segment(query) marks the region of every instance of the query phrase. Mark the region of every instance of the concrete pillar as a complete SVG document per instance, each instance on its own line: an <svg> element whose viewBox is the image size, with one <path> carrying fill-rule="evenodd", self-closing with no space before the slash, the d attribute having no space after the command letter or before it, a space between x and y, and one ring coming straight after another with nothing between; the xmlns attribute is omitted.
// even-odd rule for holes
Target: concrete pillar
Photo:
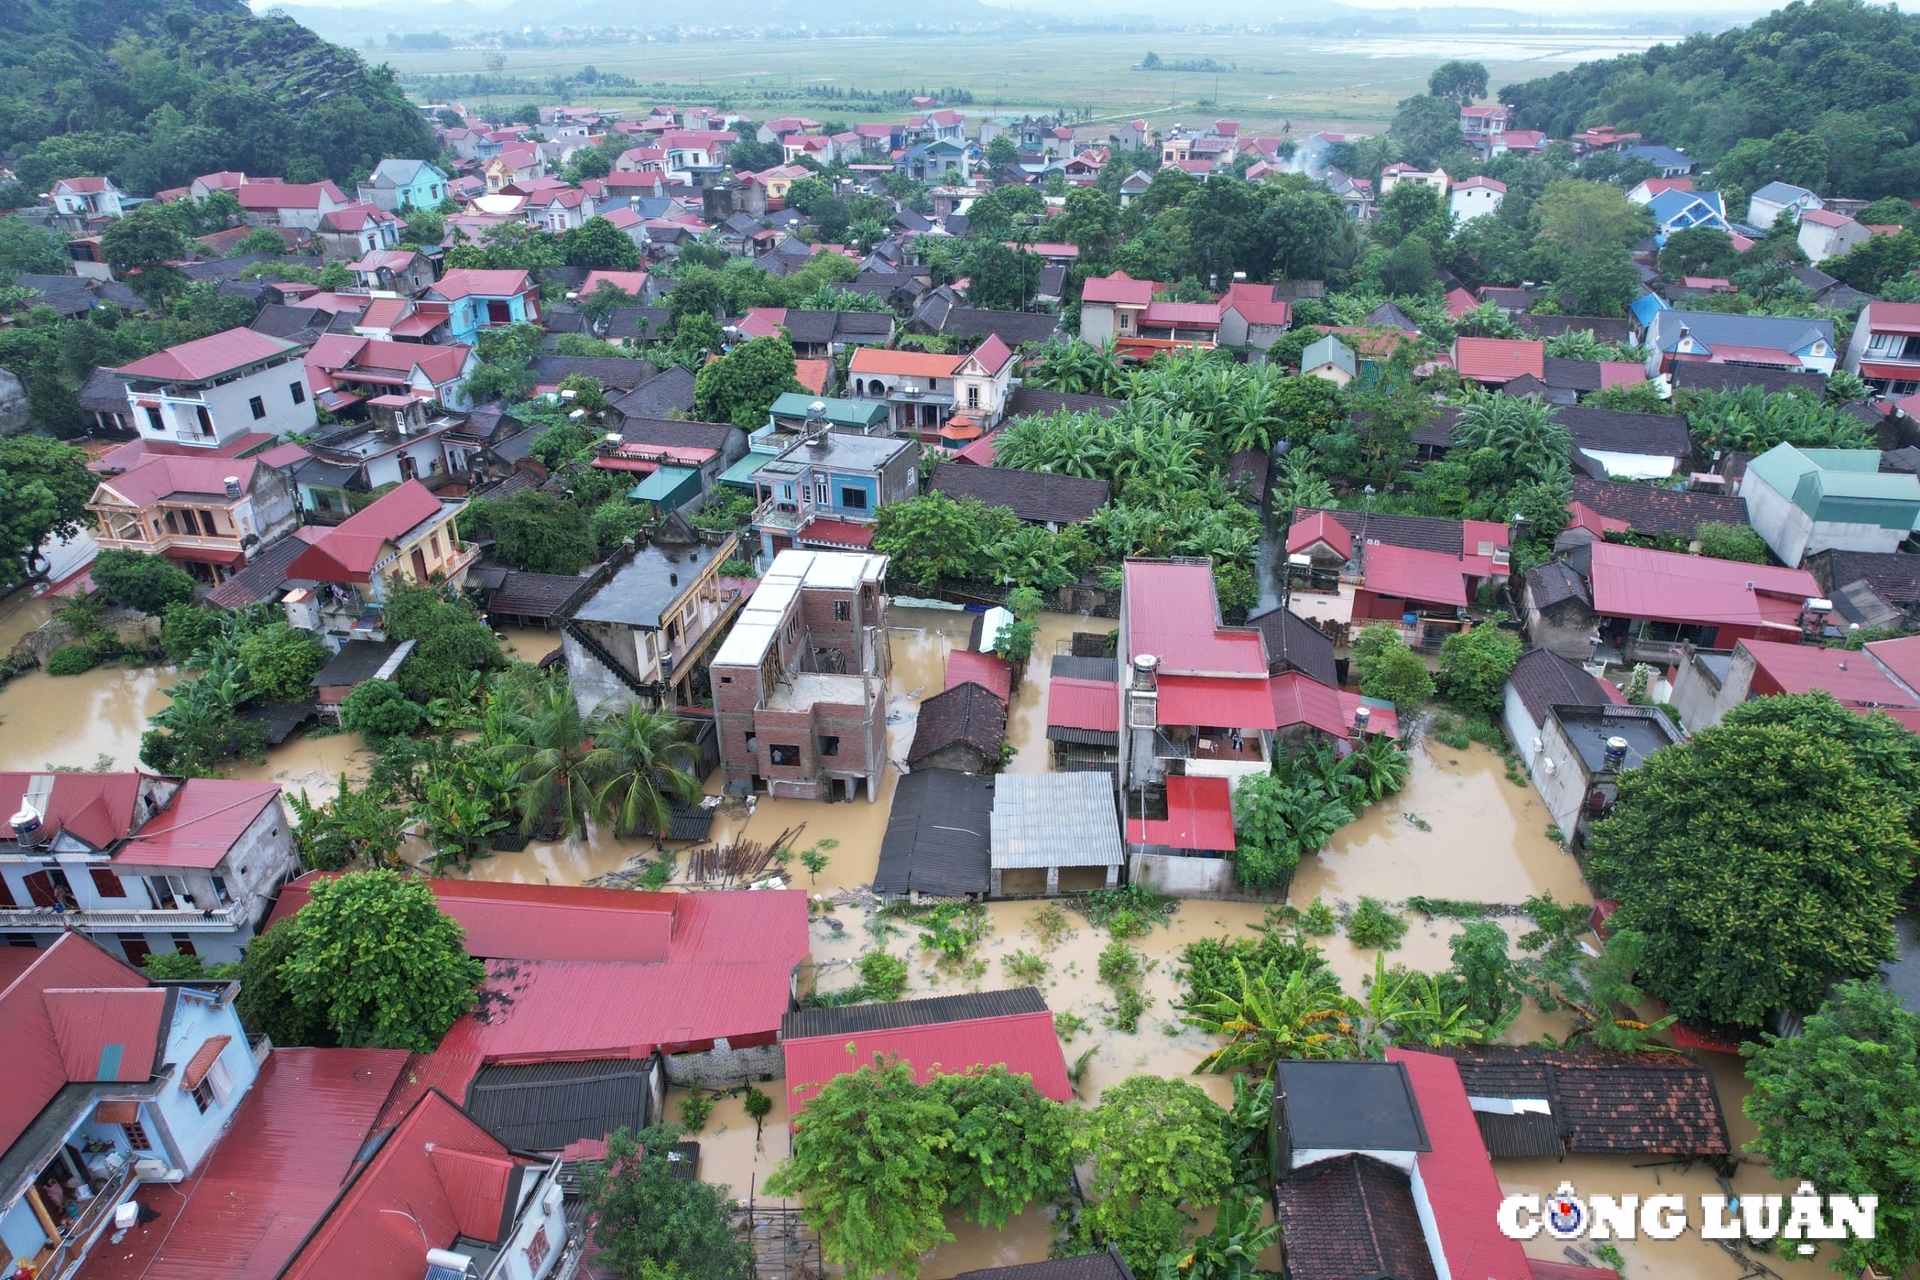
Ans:
<svg viewBox="0 0 1920 1280"><path fill-rule="evenodd" d="M1111 889L1116 888L1118 884L1119 869L1118 865L1111 865L1107 868L1106 875L1106 888Z"/></svg>
<svg viewBox="0 0 1920 1280"><path fill-rule="evenodd" d="M990 896L997 898L1002 895L1003 870L995 868L990 871Z"/></svg>
<svg viewBox="0 0 1920 1280"><path fill-rule="evenodd" d="M1047 870L1046 885L1046 892L1048 896L1056 896L1060 893L1059 884L1059 866L1049 866Z"/></svg>
<svg viewBox="0 0 1920 1280"><path fill-rule="evenodd" d="M877 772L866 776L867 796L869 803L876 803L880 776Z"/></svg>

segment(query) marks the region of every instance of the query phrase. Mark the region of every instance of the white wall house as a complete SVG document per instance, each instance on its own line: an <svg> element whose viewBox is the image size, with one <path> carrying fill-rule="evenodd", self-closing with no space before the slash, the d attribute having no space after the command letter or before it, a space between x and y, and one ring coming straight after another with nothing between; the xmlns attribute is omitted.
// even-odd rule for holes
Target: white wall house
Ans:
<svg viewBox="0 0 1920 1280"><path fill-rule="evenodd" d="M302 346L249 329L238 328L162 350L114 371L126 381L135 424L143 440L215 448L252 431L282 437L294 432L311 433L318 421L309 393Z"/></svg>

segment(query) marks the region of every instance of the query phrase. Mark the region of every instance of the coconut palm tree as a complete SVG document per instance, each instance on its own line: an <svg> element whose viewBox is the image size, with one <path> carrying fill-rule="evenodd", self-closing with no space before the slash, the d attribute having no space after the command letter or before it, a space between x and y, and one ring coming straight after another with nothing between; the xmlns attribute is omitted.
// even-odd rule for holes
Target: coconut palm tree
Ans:
<svg viewBox="0 0 1920 1280"><path fill-rule="evenodd" d="M635 705L620 713L596 719L592 724L593 742L582 763L582 772L592 780L594 811L611 822L616 835L629 836L648 830L663 835L669 826L672 798L690 803L700 795L701 783L692 771L698 766L698 750L685 736L684 724L669 711L648 709Z"/></svg>
<svg viewBox="0 0 1920 1280"><path fill-rule="evenodd" d="M569 686L556 681L534 691L517 705L511 719L511 739L498 748L502 762L512 767L523 834L532 834L536 826L552 825L571 838L585 834L595 801L584 765L588 750L588 719L580 712Z"/></svg>

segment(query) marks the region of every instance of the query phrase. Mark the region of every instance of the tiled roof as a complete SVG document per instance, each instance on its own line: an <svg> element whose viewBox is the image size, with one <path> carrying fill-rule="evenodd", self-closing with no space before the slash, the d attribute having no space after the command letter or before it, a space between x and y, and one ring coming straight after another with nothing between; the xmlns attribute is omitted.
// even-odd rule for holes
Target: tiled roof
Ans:
<svg viewBox="0 0 1920 1280"><path fill-rule="evenodd" d="M1529 599L1535 608L1546 609L1570 600L1575 600L1591 608L1586 584L1572 567L1564 561L1553 561L1528 571L1524 579Z"/></svg>
<svg viewBox="0 0 1920 1280"><path fill-rule="evenodd" d="M921 702L914 737L906 759L910 767L933 754L958 745L972 746L988 759L997 761L1006 730L1007 705L991 691L977 684L967 682L925 699Z"/></svg>
<svg viewBox="0 0 1920 1280"><path fill-rule="evenodd" d="M1108 481L1008 468L971 466L948 463L934 467L930 488L954 498L973 497L988 506L1006 507L1023 520L1031 522L1069 524L1086 520L1106 504L1110 490Z"/></svg>
<svg viewBox="0 0 1920 1280"><path fill-rule="evenodd" d="M1007 403L1006 414L1007 418L1049 414L1062 410L1074 413L1097 413L1104 417L1113 417L1127 404L1124 399L1069 393L1061 393L1023 386L1014 391Z"/></svg>
<svg viewBox="0 0 1920 1280"><path fill-rule="evenodd" d="M933 378L951 377L965 357L937 355L926 353L891 350L863 346L855 350L850 366L850 372L861 373Z"/></svg>
<svg viewBox="0 0 1920 1280"><path fill-rule="evenodd" d="M365 582L384 546L443 510L440 500L417 479L407 481L330 530L288 566L288 576L326 582Z"/></svg>
<svg viewBox="0 0 1920 1280"><path fill-rule="evenodd" d="M1461 522L1437 518L1348 511L1327 511L1362 544L1374 542L1459 556L1463 549L1463 527ZM1300 507L1295 509L1294 524L1315 515L1320 509Z"/></svg>
<svg viewBox="0 0 1920 1280"><path fill-rule="evenodd" d="M1685 419L1667 414L1648 414L1584 407L1563 407L1556 410L1555 419L1569 430L1577 449L1672 458L1683 461L1691 455L1692 447Z"/></svg>
<svg viewBox="0 0 1920 1280"><path fill-rule="evenodd" d="M1832 579L1825 584L1829 590L1837 590L1853 582L1864 580L1880 595L1892 604L1903 606L1920 600L1920 555L1897 553L1879 553L1844 551L1835 549L1809 559L1810 566L1818 563L1831 569L1822 576Z"/></svg>
<svg viewBox="0 0 1920 1280"><path fill-rule="evenodd" d="M186 382L206 380L249 365L291 355L300 349L296 344L245 328L235 328L211 336L170 347L115 370L122 376L141 380Z"/></svg>
<svg viewBox="0 0 1920 1280"><path fill-rule="evenodd" d="M1711 1073L1699 1063L1675 1053L1613 1053L1597 1050L1566 1052L1524 1046L1443 1047L1434 1051L1454 1059L1469 1097L1547 1099L1558 1134L1568 1153L1621 1153L1724 1157L1732 1151ZM1485 1135L1488 1116L1477 1115Z"/></svg>
<svg viewBox="0 0 1920 1280"><path fill-rule="evenodd" d="M1354 1280L1358 1277L1391 1277L1395 1280L1437 1280L1413 1198L1408 1174L1374 1157L1350 1154L1310 1164L1275 1186L1276 1213L1285 1233L1288 1270L1295 1280Z"/></svg>
<svg viewBox="0 0 1920 1280"><path fill-rule="evenodd" d="M1735 496L1656 488L1650 485L1616 482L1577 477L1572 480L1572 500L1605 517L1625 522L1630 529L1646 534L1668 533L1691 536L1700 523L1715 522L1739 525L1747 524L1745 501Z"/></svg>
<svg viewBox="0 0 1920 1280"><path fill-rule="evenodd" d="M1029 1263L981 1269L960 1273L954 1280L1136 1280L1114 1247L1109 1246L1109 1251Z"/></svg>
<svg viewBox="0 0 1920 1280"><path fill-rule="evenodd" d="M1759 386L1767 394L1799 389L1816 397L1823 396L1826 380L1823 374L1757 366L1690 361L1680 361L1670 371L1675 392L1686 390L1709 391L1736 390L1749 386Z"/></svg>
<svg viewBox="0 0 1920 1280"><path fill-rule="evenodd" d="M1338 687L1334 642L1320 630L1288 609L1276 608L1248 617L1247 625L1260 631L1263 636L1270 664L1283 660L1316 681L1329 687Z"/></svg>
<svg viewBox="0 0 1920 1280"><path fill-rule="evenodd" d="M1536 648L1526 652L1510 672L1509 681L1536 725L1544 723L1549 707L1562 704L1592 707L1608 706L1612 702L1598 680L1576 664L1546 649Z"/></svg>
<svg viewBox="0 0 1920 1280"><path fill-rule="evenodd" d="M647 1126L649 1064L643 1060L602 1060L486 1066L477 1074L465 1098L465 1109L477 1123L509 1150L533 1152L560 1151L579 1139L601 1140L623 1127L636 1133Z"/></svg>
<svg viewBox="0 0 1920 1280"><path fill-rule="evenodd" d="M1455 366L1463 378L1492 382L1504 382L1526 374L1544 379L1544 344L1538 340L1512 340L1485 338L1461 337L1455 343Z"/></svg>
<svg viewBox="0 0 1920 1280"><path fill-rule="evenodd" d="M1514 317L1515 324L1531 337L1545 339L1572 332L1591 332L1597 341L1605 343L1624 343L1630 339L1629 321L1623 318L1558 315L1539 315L1525 313Z"/></svg>
<svg viewBox="0 0 1920 1280"><path fill-rule="evenodd" d="M1422 1218L1433 1222L1450 1273L1482 1280L1533 1280L1527 1259L1519 1244L1496 1229L1502 1190L1486 1154L1468 1098L1455 1065L1449 1058L1389 1047L1386 1058L1406 1065L1432 1149L1417 1154L1417 1167L1427 1193L1428 1207Z"/></svg>

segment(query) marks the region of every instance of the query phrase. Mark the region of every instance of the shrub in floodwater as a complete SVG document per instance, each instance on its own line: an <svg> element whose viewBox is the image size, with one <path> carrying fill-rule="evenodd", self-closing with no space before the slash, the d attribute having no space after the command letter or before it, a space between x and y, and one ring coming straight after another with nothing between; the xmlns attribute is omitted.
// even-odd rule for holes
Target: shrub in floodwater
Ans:
<svg viewBox="0 0 1920 1280"><path fill-rule="evenodd" d="M1050 964L1042 957L1020 949L1008 956L1003 957L1001 963L1009 978L1022 985L1038 986L1050 973Z"/></svg>
<svg viewBox="0 0 1920 1280"><path fill-rule="evenodd" d="M48 658L45 669L49 676L68 676L81 674L98 665L98 656L92 648L83 644L71 644L55 650Z"/></svg>
<svg viewBox="0 0 1920 1280"><path fill-rule="evenodd" d="M1347 921L1347 935L1355 946L1368 949L1397 950L1408 927L1406 920L1397 912L1389 910L1379 900L1364 896Z"/></svg>
<svg viewBox="0 0 1920 1280"><path fill-rule="evenodd" d="M1026 931L1032 934L1044 950L1051 950L1076 936L1077 932L1067 914L1058 904L1049 902L1037 909L1029 920Z"/></svg>
<svg viewBox="0 0 1920 1280"><path fill-rule="evenodd" d="M1316 896L1310 904L1301 912L1298 926L1301 932L1315 936L1325 936L1335 933L1337 926L1337 919L1333 909L1324 902L1320 897Z"/></svg>
<svg viewBox="0 0 1920 1280"><path fill-rule="evenodd" d="M681 1103L681 1118L689 1133L697 1133L702 1131L716 1103L716 1099L713 1095L697 1090L688 1095Z"/></svg>
<svg viewBox="0 0 1920 1280"><path fill-rule="evenodd" d="M862 976L862 990L865 999L883 1003L899 1000L907 988L909 977L909 967L906 961L883 950L876 949L861 956L855 966Z"/></svg>

